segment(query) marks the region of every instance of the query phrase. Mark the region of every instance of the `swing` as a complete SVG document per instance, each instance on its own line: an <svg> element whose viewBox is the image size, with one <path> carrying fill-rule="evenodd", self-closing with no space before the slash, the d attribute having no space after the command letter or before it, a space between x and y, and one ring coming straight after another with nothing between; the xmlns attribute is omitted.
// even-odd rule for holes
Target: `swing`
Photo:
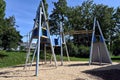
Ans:
<svg viewBox="0 0 120 80"><path fill-rule="evenodd" d="M93 37L93 41L95 44L96 40L96 36Z"/></svg>
<svg viewBox="0 0 120 80"><path fill-rule="evenodd" d="M104 42L104 40L102 36L100 36L100 42Z"/></svg>
<svg viewBox="0 0 120 80"><path fill-rule="evenodd" d="M58 39L54 39L55 46L58 46Z"/></svg>
<svg viewBox="0 0 120 80"><path fill-rule="evenodd" d="M36 28L33 32L33 37L38 37L38 28Z"/></svg>

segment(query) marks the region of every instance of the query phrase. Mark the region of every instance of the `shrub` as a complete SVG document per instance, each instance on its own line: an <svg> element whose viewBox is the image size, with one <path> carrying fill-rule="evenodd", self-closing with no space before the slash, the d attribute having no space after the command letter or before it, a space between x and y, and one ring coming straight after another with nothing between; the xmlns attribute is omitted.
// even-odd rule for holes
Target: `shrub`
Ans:
<svg viewBox="0 0 120 80"><path fill-rule="evenodd" d="M79 54L80 52L79 56L82 57L86 57L84 58L89 57L89 47L83 46L85 45L80 45L79 48Z"/></svg>
<svg viewBox="0 0 120 80"><path fill-rule="evenodd" d="M78 47L73 44L72 42L68 43L67 47L68 46L69 55L72 56L77 56L79 54Z"/></svg>
<svg viewBox="0 0 120 80"><path fill-rule="evenodd" d="M76 57L86 57L84 58L89 57L89 47L87 47L83 45L81 45L79 46L72 43L68 43L68 47L69 55L73 57L73 56Z"/></svg>
<svg viewBox="0 0 120 80"><path fill-rule="evenodd" d="M116 39L118 40L114 41L113 46L113 55L117 56L120 55L120 46L118 44L120 43L120 39Z"/></svg>

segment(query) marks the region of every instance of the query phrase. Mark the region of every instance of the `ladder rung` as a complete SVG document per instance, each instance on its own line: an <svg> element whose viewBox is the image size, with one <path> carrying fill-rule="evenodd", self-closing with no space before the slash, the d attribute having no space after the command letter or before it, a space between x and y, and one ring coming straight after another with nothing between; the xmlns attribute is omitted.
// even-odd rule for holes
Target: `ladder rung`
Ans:
<svg viewBox="0 0 120 80"><path fill-rule="evenodd" d="M60 45L56 45L53 47L60 47Z"/></svg>
<svg viewBox="0 0 120 80"><path fill-rule="evenodd" d="M43 38L47 38L49 37L42 35L44 36L40 36Z"/></svg>
<svg viewBox="0 0 120 80"><path fill-rule="evenodd" d="M42 27L42 29L47 30L45 27Z"/></svg>
<svg viewBox="0 0 120 80"><path fill-rule="evenodd" d="M64 44L66 43L61 43Z"/></svg>

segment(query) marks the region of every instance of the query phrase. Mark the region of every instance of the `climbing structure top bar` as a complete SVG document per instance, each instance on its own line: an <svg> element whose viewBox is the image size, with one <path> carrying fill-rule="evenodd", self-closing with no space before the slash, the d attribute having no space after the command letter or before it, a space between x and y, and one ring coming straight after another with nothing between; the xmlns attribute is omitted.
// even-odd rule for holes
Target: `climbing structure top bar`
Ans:
<svg viewBox="0 0 120 80"><path fill-rule="evenodd" d="M80 31L75 31L65 32L65 34L71 34L69 35L76 34L90 34L94 31L92 30L78 30Z"/></svg>

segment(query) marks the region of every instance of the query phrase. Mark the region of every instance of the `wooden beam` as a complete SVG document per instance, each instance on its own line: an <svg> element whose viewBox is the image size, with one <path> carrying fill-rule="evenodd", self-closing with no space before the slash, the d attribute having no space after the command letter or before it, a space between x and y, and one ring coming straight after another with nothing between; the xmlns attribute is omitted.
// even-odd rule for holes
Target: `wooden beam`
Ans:
<svg viewBox="0 0 120 80"><path fill-rule="evenodd" d="M71 34L90 34L94 31L92 30L78 30L80 31L75 31L65 32L65 35L69 34L73 35Z"/></svg>

